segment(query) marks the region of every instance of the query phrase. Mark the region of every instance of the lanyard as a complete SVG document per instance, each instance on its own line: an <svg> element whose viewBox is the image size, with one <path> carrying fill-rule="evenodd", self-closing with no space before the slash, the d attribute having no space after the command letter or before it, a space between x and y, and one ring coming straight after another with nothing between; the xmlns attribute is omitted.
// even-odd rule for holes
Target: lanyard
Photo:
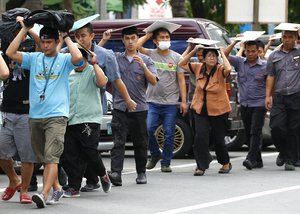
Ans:
<svg viewBox="0 0 300 214"><path fill-rule="evenodd" d="M40 96L40 101L43 101L45 98L45 93L50 77L52 68L54 64L54 62L55 62L58 55L55 56L54 60L53 60L49 70L48 69L48 74L45 67L45 54L43 57L43 70L44 68L43 74L45 78L46 81L45 84L42 94Z"/></svg>

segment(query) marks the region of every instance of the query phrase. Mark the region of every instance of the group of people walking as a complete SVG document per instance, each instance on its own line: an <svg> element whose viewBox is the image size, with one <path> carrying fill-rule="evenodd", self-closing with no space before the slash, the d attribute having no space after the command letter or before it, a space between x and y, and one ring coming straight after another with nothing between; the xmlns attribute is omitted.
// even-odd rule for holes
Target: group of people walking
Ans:
<svg viewBox="0 0 300 214"><path fill-rule="evenodd" d="M257 41L246 41L244 56L235 56L229 55L236 42L225 48L218 48L199 43L188 45L188 49L181 55L170 49L172 32L181 26L166 22L154 23L146 29L146 35L140 38L136 25L122 29L122 41L125 48L125 52L115 53L102 47L110 39L112 31L107 30L98 44L93 42L95 35L92 24L87 23L75 30L75 39L77 43L73 42L68 33L44 26L38 35L22 23L22 18L18 17L21 27L14 38L3 51L5 60L0 56L0 77L4 82L3 101L1 107L3 121L0 133L0 166L9 177L9 184L2 196L2 200L10 200L16 191L20 190L20 202L26 204L35 202L38 208L58 203L61 197L79 197L83 175L88 179L84 191L91 191L99 187L99 180L104 192L108 193L112 185L121 186L127 135L130 134L133 142L137 176L136 184L147 184L146 169L153 169L160 160L162 173L172 173L171 162L173 149L176 118L178 111L184 115L189 111L195 135L193 149L197 167L194 172L194 176L203 176L210 163L213 159L209 150L209 144L214 143L218 163L222 164L218 172L222 174L230 173L232 166L224 140L226 132L228 116L231 108L226 90L226 79L230 74L233 66L238 75L241 111L243 121L249 146L249 152L243 164L247 169L264 167L261 152L262 130L266 110L271 110L271 124L273 141L280 154L276 161L278 166L285 165L285 170L294 170L294 164L299 158L296 152L299 145L300 113L300 52L296 42L299 36L296 31L283 30L282 35L282 45L270 55L268 61L259 58L259 45ZM102 117L106 110L105 93L105 84L110 81L113 86L113 117L111 122L114 140L114 146L111 152L111 169L108 174L97 148ZM44 164L42 192L29 197L28 188L36 161ZM12 159L17 152L22 162L21 181L13 169ZM155 137L155 131L160 124L163 124L164 146L161 152ZM58 163L64 168L68 177L67 185L62 188L58 180ZM25 41L28 32L35 41L36 47L25 52L20 45ZM185 71L190 73L191 86L188 97L186 90ZM143 47L144 43L151 38L157 49L147 49ZM60 49L62 43L66 44L66 48ZM147 162L148 148L151 156Z"/></svg>

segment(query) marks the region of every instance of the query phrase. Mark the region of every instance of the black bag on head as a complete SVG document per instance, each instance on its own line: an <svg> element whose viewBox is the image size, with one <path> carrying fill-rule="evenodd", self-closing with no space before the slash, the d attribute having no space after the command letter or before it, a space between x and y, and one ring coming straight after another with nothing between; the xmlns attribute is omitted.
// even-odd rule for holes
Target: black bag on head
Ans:
<svg viewBox="0 0 300 214"><path fill-rule="evenodd" d="M74 15L71 13L67 11L63 11L43 10L36 10L27 15L27 16L24 20L24 24L27 26L31 26L35 24L35 23L39 24L56 29L60 31L67 32L72 28L74 21Z"/></svg>
<svg viewBox="0 0 300 214"><path fill-rule="evenodd" d="M21 28L21 27L20 23L16 22L16 17L19 16L26 17L31 11L25 8L14 8L3 13L2 16L2 20L0 20L0 38L5 40L10 41L14 38L14 34L13 34L16 30Z"/></svg>

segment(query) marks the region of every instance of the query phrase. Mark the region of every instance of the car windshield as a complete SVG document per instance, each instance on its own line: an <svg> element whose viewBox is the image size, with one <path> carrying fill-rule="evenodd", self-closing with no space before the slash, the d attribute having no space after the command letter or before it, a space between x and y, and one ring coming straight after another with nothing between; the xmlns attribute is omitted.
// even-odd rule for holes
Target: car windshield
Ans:
<svg viewBox="0 0 300 214"><path fill-rule="evenodd" d="M210 39L219 41L220 42L216 45L220 47L225 47L225 48L229 45L230 41L228 38L228 40L224 39L227 38L226 32L215 25L213 24L208 24L206 28L207 32L209 35ZM234 48L232 54L234 54L235 56L236 51Z"/></svg>

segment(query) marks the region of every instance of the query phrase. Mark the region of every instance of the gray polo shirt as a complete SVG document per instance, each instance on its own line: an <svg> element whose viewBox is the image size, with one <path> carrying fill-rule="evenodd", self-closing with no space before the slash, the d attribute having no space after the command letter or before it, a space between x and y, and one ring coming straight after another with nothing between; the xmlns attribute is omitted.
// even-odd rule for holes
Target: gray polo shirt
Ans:
<svg viewBox="0 0 300 214"><path fill-rule="evenodd" d="M247 61L247 57L231 56L229 60L231 64L237 72L239 90L240 94L240 105L247 107L261 107L265 106L265 102L266 79L266 61L262 60L258 57L256 62L254 65L250 65Z"/></svg>
<svg viewBox="0 0 300 214"><path fill-rule="evenodd" d="M120 53L116 52L115 55L118 63L121 75L121 78L125 85L131 98L137 103L136 112L148 110L148 106L146 100L146 90L148 86L148 82L145 75L143 68L137 63L133 61L130 62L125 53L125 52ZM118 90L114 90L114 109L117 109L121 111L126 111L127 107L125 102ZM138 52L137 51L137 55L141 57L149 70L157 77L157 72L154 66L154 63L151 58Z"/></svg>
<svg viewBox="0 0 300 214"><path fill-rule="evenodd" d="M275 93L279 93L283 95L289 95L294 94L300 91L300 50L299 46L295 46L291 52L287 53L283 52L282 49L277 50L271 53L268 59L267 64L267 74L271 76L275 76Z"/></svg>
<svg viewBox="0 0 300 214"><path fill-rule="evenodd" d="M151 57L151 58L155 63L155 67L157 70L159 78L159 82L154 86L150 85L147 90L147 102L150 102L158 104L173 105L177 105L179 98L179 87L177 77L178 73L184 72L184 70L178 66L178 64L181 58L181 55L171 50L168 55L160 55L157 51L157 49L147 49L147 55Z"/></svg>

